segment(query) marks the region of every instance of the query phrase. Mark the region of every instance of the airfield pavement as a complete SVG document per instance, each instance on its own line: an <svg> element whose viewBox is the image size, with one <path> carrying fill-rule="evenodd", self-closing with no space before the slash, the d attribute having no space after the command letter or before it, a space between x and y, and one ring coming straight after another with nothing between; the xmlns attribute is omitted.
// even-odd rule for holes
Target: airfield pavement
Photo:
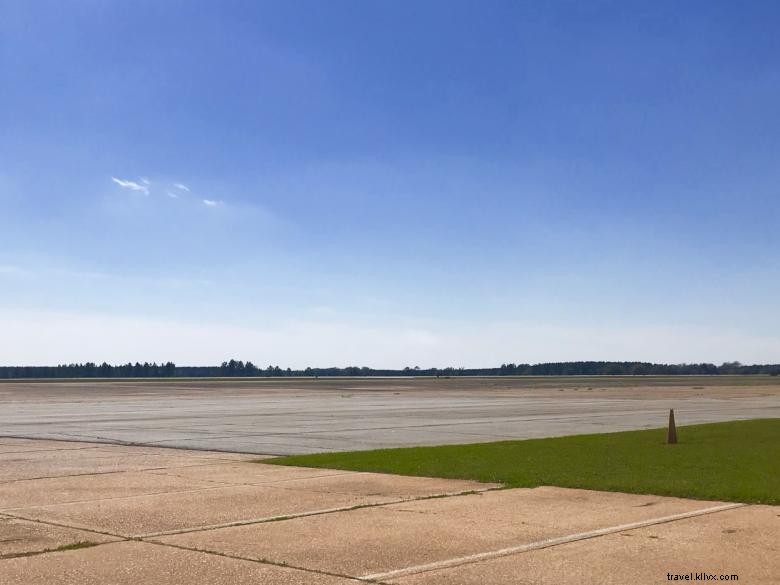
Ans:
<svg viewBox="0 0 780 585"><path fill-rule="evenodd" d="M0 381L0 436L133 444L263 454L292 454L419 445L467 443L660 427L665 424L669 408L674 408L678 425L780 416L780 378L764 376L674 377L404 378L170 379L114 381L79 380L61 381Z"/></svg>
<svg viewBox="0 0 780 585"><path fill-rule="evenodd" d="M170 585L187 584L342 585L371 582L399 585L563 585L668 583L668 574L736 575L741 583L770 585L780 576L780 509L775 507L558 488L509 489L473 482L277 466L254 462L258 456L212 452L57 441L2 438L0 442L0 585Z"/></svg>

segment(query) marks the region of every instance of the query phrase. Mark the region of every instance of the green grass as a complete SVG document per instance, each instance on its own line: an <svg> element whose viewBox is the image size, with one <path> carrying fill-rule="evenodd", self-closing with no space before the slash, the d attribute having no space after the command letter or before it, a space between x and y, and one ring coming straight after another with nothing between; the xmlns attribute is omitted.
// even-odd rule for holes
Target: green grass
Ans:
<svg viewBox="0 0 780 585"><path fill-rule="evenodd" d="M80 541L70 544L68 544L57 547L54 551L63 551L76 550L85 548L89 548L97 545L97 543L90 541Z"/></svg>
<svg viewBox="0 0 780 585"><path fill-rule="evenodd" d="M407 448L280 457L261 462L273 464L389 473L404 475L474 480L501 483L508 487L534 487L543 485L753 503L780 505L780 419L775 418L678 427L679 444L665 445L665 429L660 429L464 445Z"/></svg>
<svg viewBox="0 0 780 585"><path fill-rule="evenodd" d="M55 548L50 548L39 550L0 555L0 559L20 558L25 557L36 556L47 553L56 552L76 550L98 546L98 543L90 541L80 541L78 542L62 545Z"/></svg>

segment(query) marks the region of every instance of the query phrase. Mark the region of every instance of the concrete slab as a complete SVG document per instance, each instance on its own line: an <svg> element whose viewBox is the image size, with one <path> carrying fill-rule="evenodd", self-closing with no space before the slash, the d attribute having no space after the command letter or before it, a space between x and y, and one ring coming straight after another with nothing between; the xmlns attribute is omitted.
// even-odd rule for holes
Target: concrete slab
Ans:
<svg viewBox="0 0 780 585"><path fill-rule="evenodd" d="M29 444L34 440L30 439L19 439L11 437L0 437L0 445L18 445Z"/></svg>
<svg viewBox="0 0 780 585"><path fill-rule="evenodd" d="M137 455L127 452L108 452L95 449L82 449L84 450L44 451L0 455L0 483L22 480L90 474L109 473L205 465L211 464L212 460L190 457L174 453L167 455Z"/></svg>
<svg viewBox="0 0 780 585"><path fill-rule="evenodd" d="M204 489L183 493L153 495L17 509L13 514L24 518L54 522L126 536L134 536L162 532L195 528L352 506L375 502L381 498L339 494L329 494L312 491L286 489L270 486L232 486Z"/></svg>
<svg viewBox="0 0 780 585"><path fill-rule="evenodd" d="M408 502L333 514L163 537L162 542L256 559L262 558L316 570L339 571L354 575L373 574L528 543L572 533L712 507L715 503L666 498L547 488L493 491L479 494Z"/></svg>
<svg viewBox="0 0 780 585"><path fill-rule="evenodd" d="M719 505L724 502L701 501L679 498L543 486L531 489L510 489L479 494L464 507L458 499L448 498L416 503L392 505L387 508L447 517L455 521L516 525L542 526L563 533L593 529L605 525L609 526L678 514Z"/></svg>
<svg viewBox="0 0 780 585"><path fill-rule="evenodd" d="M0 560L0 584L5 585L133 585L143 584L166 585L259 585L354 585L356 581L287 568L274 566L137 542L120 542L86 549L46 554L34 557Z"/></svg>
<svg viewBox="0 0 780 585"><path fill-rule="evenodd" d="M393 503L389 501L486 487L477 483L267 465L210 453L174 451L153 447L75 446L52 451L48 442L39 450L29 441L10 440L2 445L17 449L0 455L0 474L47 469L58 477L0 482L0 585L23 583L218 583L320 583L347 583L340 575L379 579L399 585L445 584L586 583L665 582L667 573L737 574L743 582L772 583L779 572L780 512L774 507L751 506L687 518L721 503L544 487ZM277 516L329 511L320 515L255 524L236 525ZM82 541L99 542L94 548L55 552L43 551ZM147 542L119 542L89 529L130 537L146 535ZM298 567L294 570L254 562L262 559ZM383 502L382 506L352 510L342 508ZM151 466L140 472L120 469ZM157 532L192 531L154 536ZM86 475L67 475L80 468Z"/></svg>
<svg viewBox="0 0 780 585"><path fill-rule="evenodd" d="M39 451L58 451L72 449L87 449L99 447L98 446L87 443L79 442L52 441L25 439L3 439L0 443L0 454L15 454Z"/></svg>
<svg viewBox="0 0 780 585"><path fill-rule="evenodd" d="M372 473L349 473L332 476L297 479L289 479L277 485L289 488L302 489L327 493L337 493L370 496L381 496L394 499L417 498L446 494L455 494L472 490L479 491L498 488L500 484L489 484L465 480L448 480L435 478L413 477Z"/></svg>
<svg viewBox="0 0 780 585"><path fill-rule="evenodd" d="M316 436L312 437L298 436L294 434L276 435L263 435L255 434L247 435L232 433L227 436L211 437L184 437L179 439L159 441L160 445L179 448L234 450L238 452L263 454L272 456L296 453L311 453L337 451L377 448L377 444L368 445L325 437ZM135 437L139 436L136 430Z"/></svg>
<svg viewBox="0 0 780 585"><path fill-rule="evenodd" d="M56 441L42 441L42 448L38 448L34 445L26 446L22 449L0 453L0 464L12 464L17 461L27 461L31 462L52 460L65 461L84 459L139 457L159 457L165 460L180 458L201 459L218 462L227 461L255 460L263 456L194 450L188 450L142 446L137 447L131 446L88 443L60 443Z"/></svg>
<svg viewBox="0 0 780 585"><path fill-rule="evenodd" d="M135 455L187 457L195 459L203 459L214 460L215 462L226 461L254 461L266 458L266 456L262 455L221 451L198 450L163 447L159 447L144 445L140 446L132 445L117 445L97 444L101 451L112 454L126 454Z"/></svg>
<svg viewBox="0 0 780 585"><path fill-rule="evenodd" d="M355 472L325 469L288 467L247 462L239 463L222 463L205 466L182 467L158 470L149 473L162 474L202 481L213 481L237 485L260 485L290 480L309 478L327 477L341 475L354 474Z"/></svg>
<svg viewBox="0 0 780 585"><path fill-rule="evenodd" d="M668 583L668 574L704 573L716 576L715 581L722 575L737 575L740 582L763 585L776 584L780 573L780 513L776 507L750 506L601 537L436 571L431 571L387 580L398 585L536 585L623 585L627 583Z"/></svg>
<svg viewBox="0 0 780 585"><path fill-rule="evenodd" d="M120 472L103 474L70 476L5 483L0 484L0 511L26 507L120 498L132 496L176 492L215 487L214 482L146 472Z"/></svg>
<svg viewBox="0 0 780 585"><path fill-rule="evenodd" d="M26 554L55 549L62 546L83 542L90 542L101 543L117 540L108 536L62 527L30 522L2 515L0 519L0 559L21 554ZM0 583L4 578L0 576Z"/></svg>
<svg viewBox="0 0 780 585"><path fill-rule="evenodd" d="M325 493L337 493L370 496L386 496L392 499L428 496L446 493L457 493L470 490L481 490L498 487L498 484L489 484L465 480L445 480L433 478L410 477L314 468L304 468L270 465L259 463L242 462L159 470L148 472L204 481L213 481L241 485L271 485L293 489L300 489Z"/></svg>

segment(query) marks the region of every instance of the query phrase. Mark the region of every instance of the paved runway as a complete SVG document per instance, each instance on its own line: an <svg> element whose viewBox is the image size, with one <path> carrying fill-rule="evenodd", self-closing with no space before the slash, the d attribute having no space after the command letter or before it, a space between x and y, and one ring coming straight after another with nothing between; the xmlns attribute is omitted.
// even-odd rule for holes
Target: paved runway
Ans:
<svg viewBox="0 0 780 585"><path fill-rule="evenodd" d="M291 454L429 444L450 444L659 427L665 425L669 407L675 409L678 425L729 420L780 416L780 379L768 377L723 377L620 377L327 379L179 380L0 382L0 436L108 442L266 454Z"/></svg>

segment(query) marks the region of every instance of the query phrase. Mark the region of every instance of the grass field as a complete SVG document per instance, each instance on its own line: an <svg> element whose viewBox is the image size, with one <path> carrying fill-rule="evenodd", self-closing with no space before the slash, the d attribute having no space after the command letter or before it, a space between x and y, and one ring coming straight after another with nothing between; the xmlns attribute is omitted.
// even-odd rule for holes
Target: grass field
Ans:
<svg viewBox="0 0 780 585"><path fill-rule="evenodd" d="M293 456L264 460L263 463L377 472L405 475L475 480L501 483L509 487L534 487L543 485L776 505L780 504L780 419L763 419L678 427L679 444L665 445L665 429L660 429L463 445L406 448Z"/></svg>

